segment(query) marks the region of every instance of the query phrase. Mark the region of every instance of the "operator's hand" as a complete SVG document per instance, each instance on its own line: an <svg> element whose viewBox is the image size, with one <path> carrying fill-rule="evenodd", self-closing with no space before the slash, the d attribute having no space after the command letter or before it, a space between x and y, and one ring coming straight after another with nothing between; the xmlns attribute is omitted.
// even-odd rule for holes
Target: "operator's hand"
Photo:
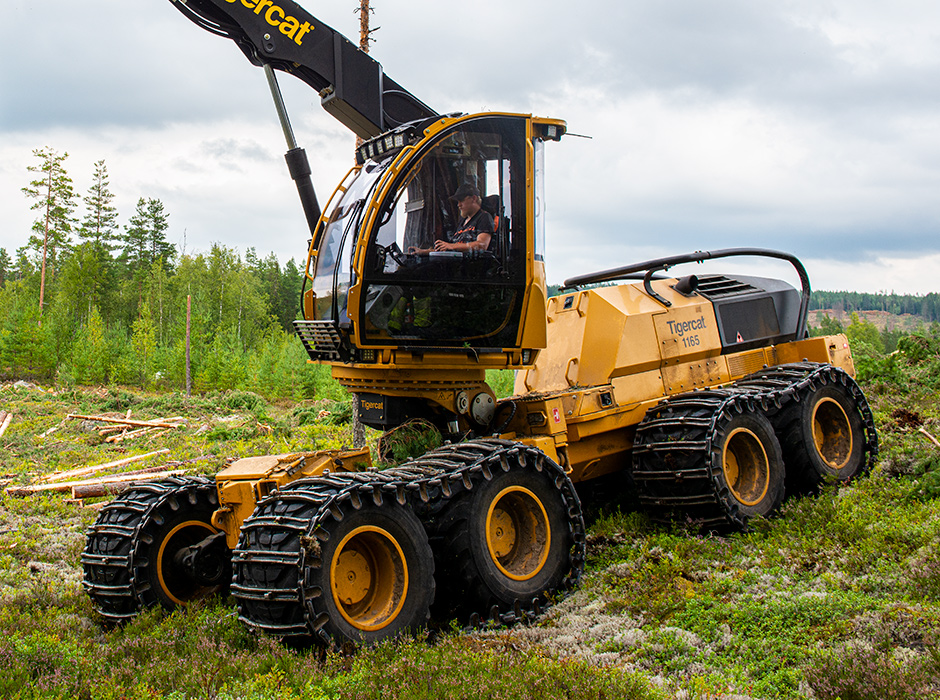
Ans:
<svg viewBox="0 0 940 700"><path fill-rule="evenodd" d="M451 244L443 240L437 239L434 244L434 249L437 251L442 251L451 250L455 247Z"/></svg>

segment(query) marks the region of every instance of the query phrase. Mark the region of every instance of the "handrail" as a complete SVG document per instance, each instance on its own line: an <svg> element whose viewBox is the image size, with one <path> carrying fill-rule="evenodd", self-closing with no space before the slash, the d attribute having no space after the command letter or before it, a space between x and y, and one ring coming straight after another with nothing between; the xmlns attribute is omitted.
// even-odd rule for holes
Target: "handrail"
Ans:
<svg viewBox="0 0 940 700"><path fill-rule="evenodd" d="M564 280L561 290L576 289L584 285L624 279L628 276L640 272L654 272L658 270L666 270L675 265L694 262L700 263L706 260L740 256L768 257L784 260L791 263L799 276L802 288L801 293L801 303L797 323L797 338L806 337L806 329L811 291L809 279L802 262L792 254L770 249L752 248L731 248L712 251L698 251L691 253L650 260L618 268L581 275Z"/></svg>

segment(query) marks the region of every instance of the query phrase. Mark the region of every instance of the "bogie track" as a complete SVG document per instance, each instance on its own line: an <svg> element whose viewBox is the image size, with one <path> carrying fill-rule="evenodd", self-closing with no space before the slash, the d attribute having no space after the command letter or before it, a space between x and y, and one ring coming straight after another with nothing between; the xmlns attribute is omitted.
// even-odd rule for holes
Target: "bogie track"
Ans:
<svg viewBox="0 0 940 700"><path fill-rule="evenodd" d="M751 516L772 514L784 496L784 483L815 486L828 476L845 481L869 472L878 452L877 437L870 408L857 384L842 369L817 363L798 363L765 369L726 388L693 392L670 397L650 411L638 427L634 444L632 477L639 492L640 500L658 520L682 518L709 527L728 525L744 527Z"/></svg>
<svg viewBox="0 0 940 700"><path fill-rule="evenodd" d="M238 601L240 618L250 626L281 637L312 638L329 645L348 640L368 642L425 625L435 591L435 562L445 578L452 570L448 534L476 493L496 492L496 520L515 522L519 541L527 540L529 548L514 559L506 538L496 544L500 557L489 559L490 569L508 565L510 574L486 575L464 568L460 587L467 602L461 611L474 620L494 618L506 623L534 616L554 592L576 585L584 564L584 526L577 494L563 470L534 448L502 440L474 440L437 449L390 471L326 475L293 483L261 502L245 524L233 558L235 576L232 591ZM368 567L374 587L348 583L352 572L358 580ZM374 599L386 606L378 614L365 603ZM488 539L481 531L475 547ZM482 568L489 558L475 558ZM450 611L448 603L435 608Z"/></svg>

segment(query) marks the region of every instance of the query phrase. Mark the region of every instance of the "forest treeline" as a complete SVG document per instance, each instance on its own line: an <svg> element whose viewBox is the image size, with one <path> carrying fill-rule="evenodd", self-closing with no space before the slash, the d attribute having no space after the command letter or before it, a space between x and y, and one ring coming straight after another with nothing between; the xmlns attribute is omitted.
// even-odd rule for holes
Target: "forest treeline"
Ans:
<svg viewBox="0 0 940 700"><path fill-rule="evenodd" d="M813 291L811 297L810 310L832 310L848 313L866 311L882 311L896 315L909 314L922 317L925 322L940 321L940 294L934 293L923 295L904 295L892 293L871 293L836 291Z"/></svg>
<svg viewBox="0 0 940 700"><path fill-rule="evenodd" d="M104 161L95 162L88 191L79 197L65 168L67 156L50 149L37 149L22 194L31 201L37 216L27 243L10 254L0 247L0 376L92 384L119 384L151 388L183 389L186 385L186 299L191 301L191 375L194 392L235 389L254 391L270 398L309 398L338 389L327 380L329 368L309 365L302 344L292 336L291 323L297 316L304 270L292 259L282 266L273 253L262 257L252 248L243 253L216 243L205 253L188 254L166 241L170 215L159 199L142 196L124 224L120 224ZM896 349L904 334L897 330L879 330L853 313L874 310L920 315L926 323L940 321L940 297L815 291L811 309L834 309L852 315L847 326L824 315L816 332L847 332L863 373ZM939 334L936 323L923 329L922 337L936 339Z"/></svg>
<svg viewBox="0 0 940 700"><path fill-rule="evenodd" d="M291 321L297 316L303 271L293 259L282 266L273 253L262 257L251 248L243 254L217 243L207 253L185 254L166 241L170 215L160 200L143 196L122 226L113 201L105 162L95 163L91 187L79 198L64 166L67 155L45 149L34 151L37 163L29 168L32 179L22 191L38 213L29 240L12 255L0 247L0 375L88 384L123 384L151 388L185 388L187 296L191 301L191 362L193 391L248 389L270 397L313 397L329 369L307 365L304 348L291 334Z"/></svg>

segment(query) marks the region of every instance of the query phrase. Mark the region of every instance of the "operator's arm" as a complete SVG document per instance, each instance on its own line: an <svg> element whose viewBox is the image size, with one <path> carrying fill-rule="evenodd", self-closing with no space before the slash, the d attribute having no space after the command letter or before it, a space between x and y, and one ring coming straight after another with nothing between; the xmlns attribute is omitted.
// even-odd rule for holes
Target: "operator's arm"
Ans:
<svg viewBox="0 0 940 700"><path fill-rule="evenodd" d="M458 242L451 243L441 240L435 242L434 250L449 250L467 252L475 250L484 251L488 249L491 238L491 233L479 233L474 241Z"/></svg>

